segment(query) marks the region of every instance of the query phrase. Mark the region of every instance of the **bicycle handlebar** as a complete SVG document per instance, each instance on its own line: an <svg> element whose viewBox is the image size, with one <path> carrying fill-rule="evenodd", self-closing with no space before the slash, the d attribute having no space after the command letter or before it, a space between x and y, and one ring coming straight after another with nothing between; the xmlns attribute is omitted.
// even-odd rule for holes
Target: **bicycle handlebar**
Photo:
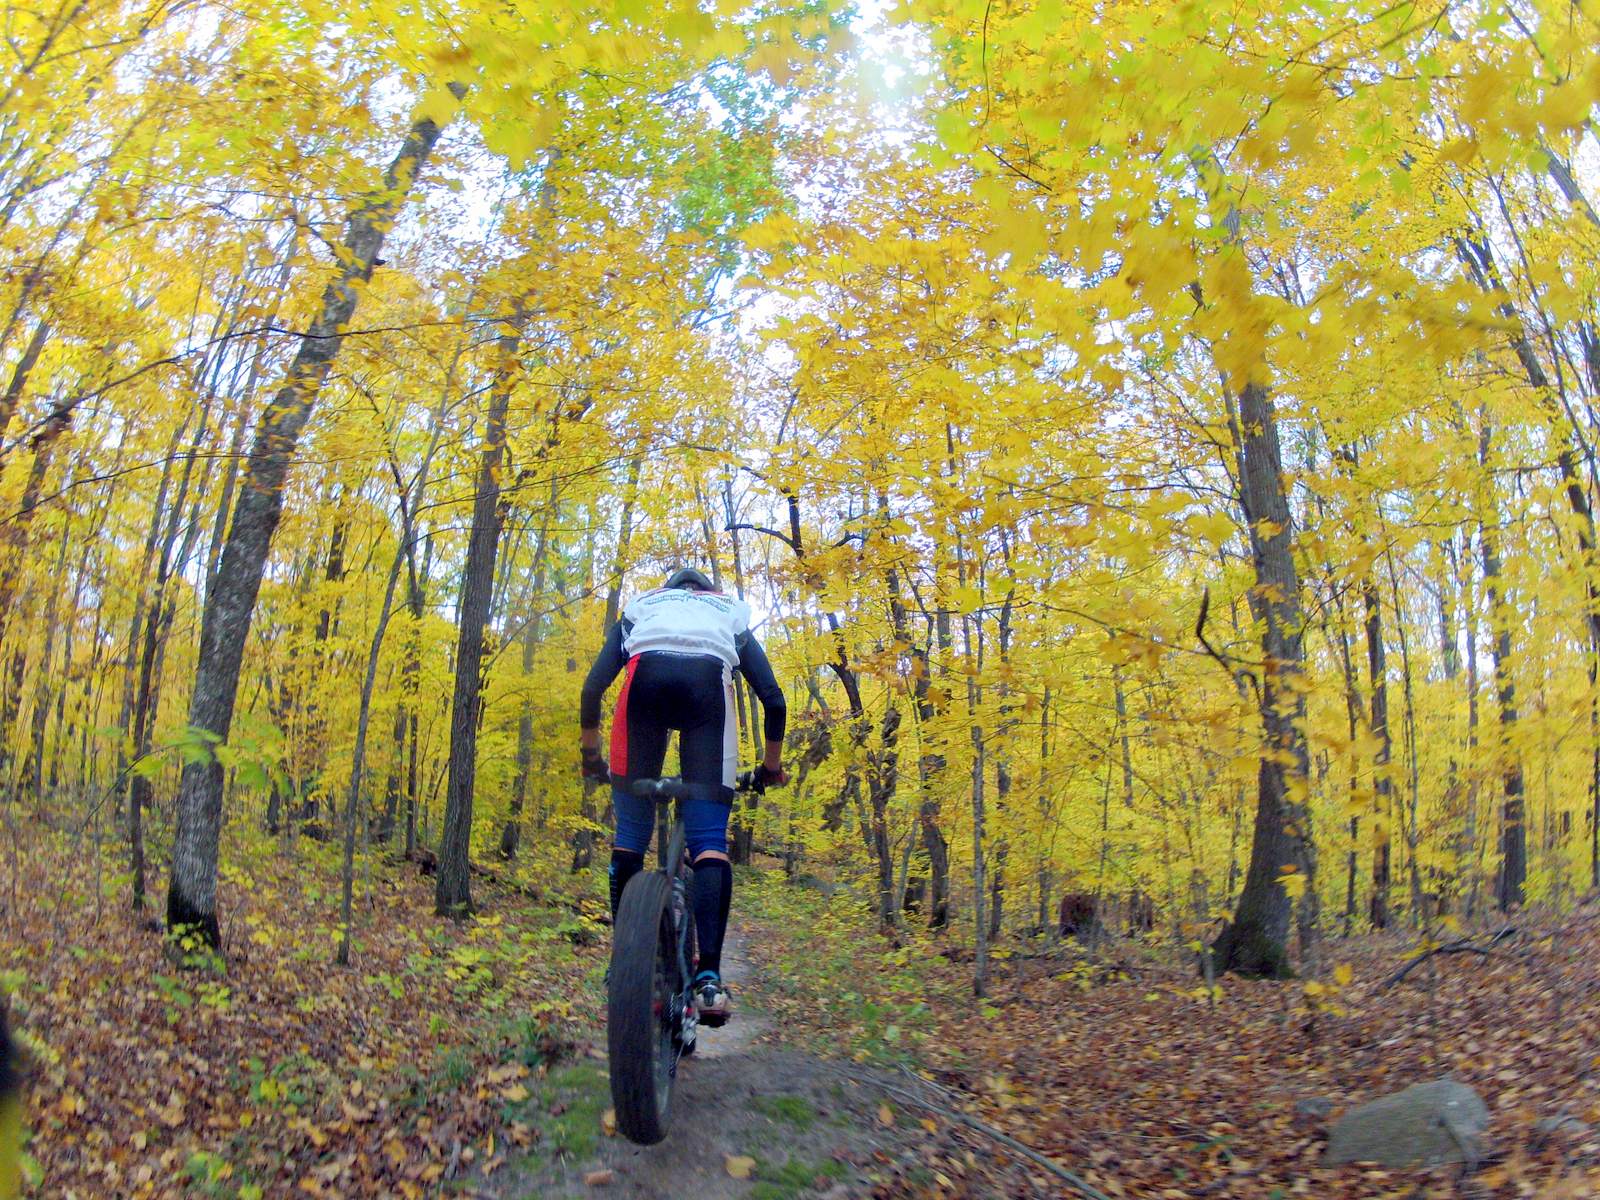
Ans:
<svg viewBox="0 0 1600 1200"><path fill-rule="evenodd" d="M658 779L639 779L634 781L631 787L632 792L636 797L655 800L659 802L686 799L691 795L691 787L677 776ZM761 792L765 789L757 783L758 774L755 768L738 773L735 791L740 793L751 792Z"/></svg>

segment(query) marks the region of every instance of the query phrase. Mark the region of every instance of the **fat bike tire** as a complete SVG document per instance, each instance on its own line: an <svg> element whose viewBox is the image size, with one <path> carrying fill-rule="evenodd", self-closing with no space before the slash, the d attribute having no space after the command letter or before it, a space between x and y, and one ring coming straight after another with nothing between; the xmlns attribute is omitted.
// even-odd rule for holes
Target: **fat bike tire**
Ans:
<svg viewBox="0 0 1600 1200"><path fill-rule="evenodd" d="M665 1139L669 1128L674 1076L678 1054L676 1036L681 1016L674 1010L686 985L679 977L670 880L660 872L641 872L630 881L622 898L615 923L608 1001L608 1042L611 1092L619 1131L636 1144L653 1145Z"/></svg>

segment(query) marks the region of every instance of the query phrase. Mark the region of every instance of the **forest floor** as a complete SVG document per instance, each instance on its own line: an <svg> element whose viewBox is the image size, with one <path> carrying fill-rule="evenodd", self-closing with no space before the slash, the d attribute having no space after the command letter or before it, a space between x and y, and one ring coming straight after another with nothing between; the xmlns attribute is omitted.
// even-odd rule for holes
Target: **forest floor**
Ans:
<svg viewBox="0 0 1600 1200"><path fill-rule="evenodd" d="M970 950L912 935L899 947L870 933L860 900L785 883L778 871L739 872L733 958L739 1013L684 1069L675 1131L665 1146L642 1151L609 1133L601 981L607 944L599 877L568 876L556 854L474 879L480 915L459 926L431 916L431 883L410 863L380 862L360 880L353 967L337 968L337 850L303 839L289 846L230 832L224 873L221 896L226 942L222 961L169 945L149 916L131 915L113 852L12 819L9 864L0 855L0 985L30 1047L29 1120L38 1197L123 1197L548 1196L909 1197L1581 1197L1600 1193L1600 910L1521 914L1488 952L1435 955L1395 982L1421 944L1414 933L1327 942L1319 986L1225 980L1211 993L1168 948L1118 939L1091 955L1074 945L1006 944L985 1000L972 999ZM1446 1074L1475 1086L1493 1113L1484 1158L1469 1171L1408 1172L1322 1165L1329 1121L1352 1105Z"/></svg>

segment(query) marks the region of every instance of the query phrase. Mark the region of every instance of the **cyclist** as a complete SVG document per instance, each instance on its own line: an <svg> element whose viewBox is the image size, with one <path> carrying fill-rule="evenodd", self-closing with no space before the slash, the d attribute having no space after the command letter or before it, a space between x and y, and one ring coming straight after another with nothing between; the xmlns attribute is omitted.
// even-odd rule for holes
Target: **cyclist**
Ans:
<svg viewBox="0 0 1600 1200"><path fill-rule="evenodd" d="M730 1007L719 960L731 902L732 880L726 836L736 782L739 741L732 671L740 669L764 708L764 760L755 773L758 787L788 782L781 760L786 718L786 702L761 645L749 631L750 610L744 602L717 592L701 571L686 567L672 573L663 585L632 600L611 630L582 687L580 716L583 777L612 784L616 826L609 872L610 903L614 919L626 884L641 870L655 824L655 802L632 795L632 781L660 777L671 730L679 731L680 773L690 792L683 805L687 845L693 867L692 900L699 953L692 994L703 1017L726 1019ZM617 674L626 671L613 718L609 766L601 754L599 729L602 698Z"/></svg>

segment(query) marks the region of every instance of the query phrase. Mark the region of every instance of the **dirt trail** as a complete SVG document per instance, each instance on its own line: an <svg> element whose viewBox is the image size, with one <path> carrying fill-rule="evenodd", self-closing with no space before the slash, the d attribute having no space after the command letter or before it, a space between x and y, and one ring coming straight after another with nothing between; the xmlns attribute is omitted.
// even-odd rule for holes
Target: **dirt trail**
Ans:
<svg viewBox="0 0 1600 1200"><path fill-rule="evenodd" d="M775 1023L762 1004L760 981L745 951L745 934L735 928L724 951L725 973L734 988L735 1017L721 1029L700 1029L697 1053L679 1066L670 1136L660 1145L642 1148L620 1137L593 1136L610 1101L603 1061L553 1077L546 1105L558 1126L545 1134L544 1149L520 1169L496 1177L494 1194L504 1200L544 1197L694 1197L698 1200L764 1200L824 1196L831 1200L867 1194L869 1171L901 1158L917 1138L915 1128L883 1126L876 1115L883 1096L871 1084L872 1074L853 1064L846 1067L780 1044ZM753 1159L750 1179L734 1179L726 1169L729 1155ZM562 1120L587 1126L565 1135ZM585 1183L599 1172L611 1172L606 1182Z"/></svg>

